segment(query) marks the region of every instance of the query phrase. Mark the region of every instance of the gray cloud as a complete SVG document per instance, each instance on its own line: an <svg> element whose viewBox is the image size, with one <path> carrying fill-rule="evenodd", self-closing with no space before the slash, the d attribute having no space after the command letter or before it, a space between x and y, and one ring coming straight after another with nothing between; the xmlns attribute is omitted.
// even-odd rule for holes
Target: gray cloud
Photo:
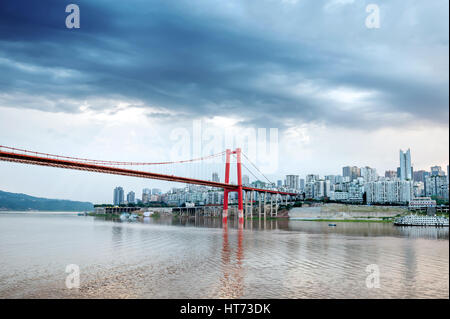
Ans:
<svg viewBox="0 0 450 319"><path fill-rule="evenodd" d="M408 6L401 1L381 1L382 29L369 31L364 25L366 1L342 4L338 1L287 1L275 0L251 1L164 1L113 3L109 1L78 1L81 11L81 29L65 30L64 4L59 1L22 1L19 7L16 1L5 0L0 6L0 105L40 109L52 112L79 112L79 105L86 99L102 98L141 101L143 105L170 111L150 114L154 119L171 120L175 116L195 117L229 115L241 118L240 124L284 128L304 122L318 122L336 126L371 128L402 125L412 120L432 122L439 125L448 125L448 10L441 9L449 4L444 0L431 4L421 1L413 1ZM361 93L362 97L345 97L340 100L329 94L340 90ZM94 110L108 108L107 104L91 105Z"/></svg>

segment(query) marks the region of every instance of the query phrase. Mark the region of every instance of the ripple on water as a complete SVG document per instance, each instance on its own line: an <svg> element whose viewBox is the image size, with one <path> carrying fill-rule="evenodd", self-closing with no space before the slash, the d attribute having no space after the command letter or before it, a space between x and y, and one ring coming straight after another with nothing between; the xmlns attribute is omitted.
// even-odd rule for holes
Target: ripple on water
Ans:
<svg viewBox="0 0 450 319"><path fill-rule="evenodd" d="M0 298L74 298L311 298L448 298L449 248L447 231L440 229L399 229L387 224L341 223L333 229L320 222L258 222L246 223L243 229L236 228L232 221L227 228L221 228L221 221L201 219L194 223L188 220L173 222L163 218L159 220L152 219L146 223L122 223L78 216L34 214L0 214ZM80 265L81 288L69 290L65 288L65 267L69 264ZM380 272L380 289L368 289L366 285L367 265L378 264Z"/></svg>

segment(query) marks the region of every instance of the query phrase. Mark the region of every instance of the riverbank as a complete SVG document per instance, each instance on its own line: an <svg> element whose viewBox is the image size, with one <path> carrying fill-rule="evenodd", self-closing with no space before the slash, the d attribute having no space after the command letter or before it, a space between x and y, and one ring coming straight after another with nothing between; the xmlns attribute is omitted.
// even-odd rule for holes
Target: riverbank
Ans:
<svg viewBox="0 0 450 319"><path fill-rule="evenodd" d="M291 218L291 220L302 221L309 221L328 222L361 222L365 223L369 222L382 223L393 223L394 219L393 218L383 219L335 219L307 219L295 218Z"/></svg>
<svg viewBox="0 0 450 319"><path fill-rule="evenodd" d="M378 206L356 205L338 204L332 203L334 204L318 204L314 206L306 206L293 208L289 210L289 218L295 220L327 221L345 221L368 222L392 222L395 217L398 217L410 213L406 207L390 206Z"/></svg>

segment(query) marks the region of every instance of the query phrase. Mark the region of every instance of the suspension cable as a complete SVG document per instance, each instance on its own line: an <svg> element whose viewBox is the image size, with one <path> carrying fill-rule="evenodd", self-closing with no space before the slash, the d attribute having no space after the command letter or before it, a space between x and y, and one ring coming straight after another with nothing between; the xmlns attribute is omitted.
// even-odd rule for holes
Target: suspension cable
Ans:
<svg viewBox="0 0 450 319"><path fill-rule="evenodd" d="M191 162L200 161L224 155L226 152L224 151L219 153L201 157L187 160L174 161L160 162L125 162L115 161L97 160L82 158L73 157L51 154L38 152L21 149L0 145L0 151L2 148L10 151L14 151L23 152L29 154L39 155L43 156L50 157L80 161L92 164L99 164L122 165L154 165L173 164L177 164Z"/></svg>
<svg viewBox="0 0 450 319"><path fill-rule="evenodd" d="M241 163L253 177L257 180L259 180L259 178L254 174L253 173L241 160ZM237 160L237 158L236 154L233 154L233 155ZM242 151L241 154L243 154ZM270 180L269 183L271 183ZM265 177L264 174L263 176Z"/></svg>
<svg viewBox="0 0 450 319"><path fill-rule="evenodd" d="M251 163L253 162L251 161L250 160L245 154L246 153L241 152L242 156L243 154L244 156L250 163L253 167L255 167L258 172L271 184L273 184L258 168L255 164Z"/></svg>

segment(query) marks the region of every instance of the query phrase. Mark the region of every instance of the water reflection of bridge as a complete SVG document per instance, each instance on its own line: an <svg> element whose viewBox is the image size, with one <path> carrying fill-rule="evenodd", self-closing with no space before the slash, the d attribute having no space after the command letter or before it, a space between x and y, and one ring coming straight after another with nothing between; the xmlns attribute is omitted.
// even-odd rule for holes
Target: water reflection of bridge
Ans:
<svg viewBox="0 0 450 319"><path fill-rule="evenodd" d="M238 214L236 214L230 218L227 223L223 223L222 219L217 217L199 216L183 216L167 217L167 221L162 223L182 226L202 227L211 228L221 228L228 227L233 229L237 228L241 225L243 229L250 230L269 230L288 229L288 225L289 221L286 219L247 219L240 223L239 222ZM159 220L158 223L161 223Z"/></svg>
<svg viewBox="0 0 450 319"><path fill-rule="evenodd" d="M245 269L243 266L244 255L243 238L243 224L239 222L238 227L236 255L235 258L232 258L232 250L229 243L228 232L228 225L224 223L223 230L223 236L221 258L221 262L222 276L220 280L220 298L240 298L244 294L245 282L244 284L245 273Z"/></svg>

